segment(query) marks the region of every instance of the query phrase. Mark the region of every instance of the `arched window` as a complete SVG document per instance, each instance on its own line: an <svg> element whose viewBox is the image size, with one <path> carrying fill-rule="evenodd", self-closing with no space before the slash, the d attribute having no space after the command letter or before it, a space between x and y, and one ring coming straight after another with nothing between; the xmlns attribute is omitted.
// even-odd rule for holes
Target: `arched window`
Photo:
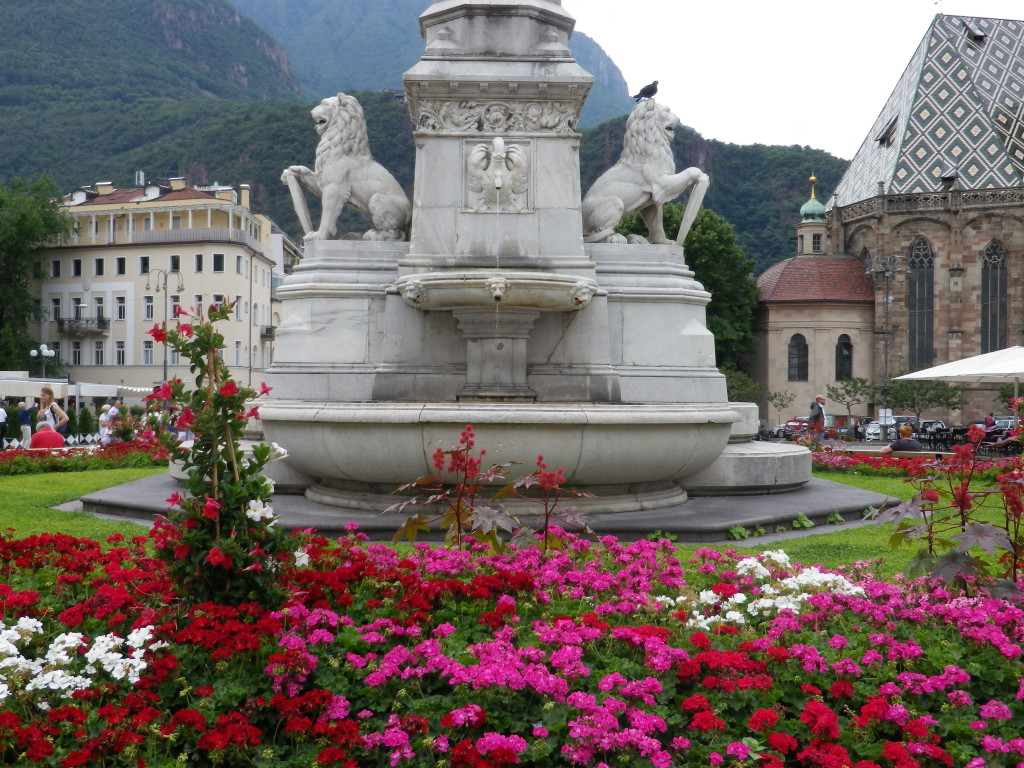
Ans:
<svg viewBox="0 0 1024 768"><path fill-rule="evenodd" d="M848 380L853 378L853 346L850 337L845 334L841 334L838 338L835 350L835 379L838 381Z"/></svg>
<svg viewBox="0 0 1024 768"><path fill-rule="evenodd" d="M981 349L983 353L1005 348L1007 344L1007 265L1006 250L1000 242L994 240L984 249L981 270L981 305L980 309L981 329Z"/></svg>
<svg viewBox="0 0 1024 768"><path fill-rule="evenodd" d="M863 247L858 257L864 266L866 271L870 268L871 264L871 257L869 249L867 247Z"/></svg>
<svg viewBox="0 0 1024 768"><path fill-rule="evenodd" d="M800 334L794 334L789 341L788 354L788 381L808 381L808 348L805 337Z"/></svg>
<svg viewBox="0 0 1024 768"><path fill-rule="evenodd" d="M911 245L908 256L907 295L908 325L908 367L910 371L916 371L932 365L934 357L933 328L934 294L934 256L930 244L922 237L918 237Z"/></svg>

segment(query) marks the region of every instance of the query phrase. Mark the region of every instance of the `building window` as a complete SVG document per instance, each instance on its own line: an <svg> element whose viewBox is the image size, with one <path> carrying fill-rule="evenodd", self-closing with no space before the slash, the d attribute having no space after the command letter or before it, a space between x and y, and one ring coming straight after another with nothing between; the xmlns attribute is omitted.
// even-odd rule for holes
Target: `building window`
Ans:
<svg viewBox="0 0 1024 768"><path fill-rule="evenodd" d="M195 256L195 273L203 273L203 254L198 252Z"/></svg>
<svg viewBox="0 0 1024 768"><path fill-rule="evenodd" d="M201 313L203 304L203 294L198 294L194 296L194 305L197 312Z"/></svg>
<svg viewBox="0 0 1024 768"><path fill-rule="evenodd" d="M99 366L104 366L104 341L100 340L94 341L94 365Z"/></svg>
<svg viewBox="0 0 1024 768"><path fill-rule="evenodd" d="M61 360L61 341L54 341L49 343L49 347L54 353L54 360L57 361Z"/></svg>
<svg viewBox="0 0 1024 768"><path fill-rule="evenodd" d="M259 315L260 311L258 303L253 303L252 320L252 325L259 325Z"/></svg>
<svg viewBox="0 0 1024 768"><path fill-rule="evenodd" d="M1007 319L1007 268L1006 249L997 241L993 241L984 249L981 272L981 352L985 353L1005 348L1007 344Z"/></svg>
<svg viewBox="0 0 1024 768"><path fill-rule="evenodd" d="M61 298L57 297L51 297L51 320L59 320L61 317L61 304L62 306Z"/></svg>
<svg viewBox="0 0 1024 768"><path fill-rule="evenodd" d="M104 312L105 308L105 301L103 296L96 296L94 299L95 316L97 320L101 320L105 316Z"/></svg>
<svg viewBox="0 0 1024 768"><path fill-rule="evenodd" d="M797 254L799 255L804 253L804 234L800 234L798 237L798 243Z"/></svg>
<svg viewBox="0 0 1024 768"><path fill-rule="evenodd" d="M78 297L72 297L73 307L73 320L81 320L85 318L85 312L86 304Z"/></svg>
<svg viewBox="0 0 1024 768"><path fill-rule="evenodd" d="M861 251L858 257L864 266L866 271L870 269L871 265L871 258L870 251L865 246Z"/></svg>
<svg viewBox="0 0 1024 768"><path fill-rule="evenodd" d="M115 364L119 366L126 366L126 343L123 341L115 341Z"/></svg>
<svg viewBox="0 0 1024 768"><path fill-rule="evenodd" d="M240 254L236 254L235 261L235 266L236 274L242 275L242 257Z"/></svg>
<svg viewBox="0 0 1024 768"><path fill-rule="evenodd" d="M177 254L171 254L169 260L170 270L175 271L180 271L180 263L181 257Z"/></svg>
<svg viewBox="0 0 1024 768"><path fill-rule="evenodd" d="M71 360L71 364L74 366L81 366L81 341L72 341Z"/></svg>
<svg viewBox="0 0 1024 768"><path fill-rule="evenodd" d="M849 380L853 378L853 346L850 337L845 334L841 334L838 339L835 351L835 380L840 381Z"/></svg>
<svg viewBox="0 0 1024 768"><path fill-rule="evenodd" d="M51 260L50 277L53 278L59 278L61 275L61 264L60 260Z"/></svg>
<svg viewBox="0 0 1024 768"><path fill-rule="evenodd" d="M146 275L150 272L150 256L140 256L140 274Z"/></svg>
<svg viewBox="0 0 1024 768"><path fill-rule="evenodd" d="M153 217L148 215L143 218L142 223L142 227L143 231L150 231L154 229L153 222Z"/></svg>
<svg viewBox="0 0 1024 768"><path fill-rule="evenodd" d="M181 308L181 299L180 295L172 295L169 297L170 301L170 310L172 318L177 317Z"/></svg>
<svg viewBox="0 0 1024 768"><path fill-rule="evenodd" d="M242 366L242 341L236 340L234 344L234 366Z"/></svg>
<svg viewBox="0 0 1024 768"><path fill-rule="evenodd" d="M225 258L223 253L213 253L213 272L218 273L224 273L224 258Z"/></svg>
<svg viewBox="0 0 1024 768"><path fill-rule="evenodd" d="M116 314L115 316L117 320L126 320L126 297L122 296L115 297Z"/></svg>
<svg viewBox="0 0 1024 768"><path fill-rule="evenodd" d="M805 337L801 334L794 334L789 341L788 354L788 381L808 381L808 347Z"/></svg>
<svg viewBox="0 0 1024 768"><path fill-rule="evenodd" d="M154 359L154 342L151 340L144 340L142 350L142 365L153 365Z"/></svg>
<svg viewBox="0 0 1024 768"><path fill-rule="evenodd" d="M812 251L816 253L822 252L822 234L812 234Z"/></svg>
<svg viewBox="0 0 1024 768"><path fill-rule="evenodd" d="M182 219L180 215L171 215L171 229L177 230L182 228Z"/></svg>
<svg viewBox="0 0 1024 768"><path fill-rule="evenodd" d="M172 348L167 350L170 365L175 366L180 365L180 353L175 349Z"/></svg>
<svg viewBox="0 0 1024 768"><path fill-rule="evenodd" d="M144 307L143 320L149 321L154 319L155 315L154 310L154 298L152 295L144 296Z"/></svg>
<svg viewBox="0 0 1024 768"><path fill-rule="evenodd" d="M126 275L126 257L117 257L115 260L115 275Z"/></svg>
<svg viewBox="0 0 1024 768"><path fill-rule="evenodd" d="M934 255L930 245L923 237L919 237L912 243L908 256L907 295L908 327L908 365L911 372L932 366L934 358L933 329L934 294Z"/></svg>
<svg viewBox="0 0 1024 768"><path fill-rule="evenodd" d="M94 261L94 276L103 276L105 272L105 258L95 258Z"/></svg>
<svg viewBox="0 0 1024 768"><path fill-rule="evenodd" d="M82 277L82 259L72 259L72 277Z"/></svg>

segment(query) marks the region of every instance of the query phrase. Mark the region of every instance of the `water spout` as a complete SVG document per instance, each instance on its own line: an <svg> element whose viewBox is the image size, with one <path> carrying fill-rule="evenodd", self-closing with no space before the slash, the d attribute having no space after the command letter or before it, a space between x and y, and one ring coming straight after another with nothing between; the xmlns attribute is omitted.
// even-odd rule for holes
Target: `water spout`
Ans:
<svg viewBox="0 0 1024 768"><path fill-rule="evenodd" d="M495 303L501 302L509 286L508 281L503 277L498 276L488 279L485 284L485 288L491 295Z"/></svg>

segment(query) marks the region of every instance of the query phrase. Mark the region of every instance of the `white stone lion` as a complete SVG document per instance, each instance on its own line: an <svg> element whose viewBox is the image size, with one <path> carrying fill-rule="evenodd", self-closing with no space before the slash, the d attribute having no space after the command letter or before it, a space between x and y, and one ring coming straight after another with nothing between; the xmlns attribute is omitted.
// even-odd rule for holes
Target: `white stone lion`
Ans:
<svg viewBox="0 0 1024 768"><path fill-rule="evenodd" d="M586 242L624 243L627 239L614 231L623 217L635 211L639 211L648 229L647 243L666 244L671 242L665 235L662 214L664 204L678 198L688 187L693 186L676 242L682 244L698 212L709 182L708 176L694 166L675 174L675 163L671 144L679 119L668 107L659 106L653 98L638 103L627 120L622 152L619 161L598 178L587 193L582 203L584 238Z"/></svg>
<svg viewBox="0 0 1024 768"><path fill-rule="evenodd" d="M370 152L364 114L356 98L342 93L324 100L311 111L316 131L321 137L316 153L315 171L303 166L289 166L282 174L282 180L291 187L297 212L307 230L305 241L333 239L337 232L337 219L346 204L370 216L374 227L362 235L365 240L401 240L405 238L410 223L411 207L407 196L392 174L374 160ZM293 179L301 181L311 192L322 200L322 214L319 228L313 231L301 192Z"/></svg>

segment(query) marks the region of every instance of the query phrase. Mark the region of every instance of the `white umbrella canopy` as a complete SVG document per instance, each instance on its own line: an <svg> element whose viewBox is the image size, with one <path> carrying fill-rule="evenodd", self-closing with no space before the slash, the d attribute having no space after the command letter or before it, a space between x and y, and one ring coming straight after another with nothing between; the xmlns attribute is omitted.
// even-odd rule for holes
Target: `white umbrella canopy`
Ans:
<svg viewBox="0 0 1024 768"><path fill-rule="evenodd" d="M1019 396L1019 384L1024 375L1024 347L1019 345L947 363L896 377L901 380L934 380L957 383L1014 382L1014 397Z"/></svg>

